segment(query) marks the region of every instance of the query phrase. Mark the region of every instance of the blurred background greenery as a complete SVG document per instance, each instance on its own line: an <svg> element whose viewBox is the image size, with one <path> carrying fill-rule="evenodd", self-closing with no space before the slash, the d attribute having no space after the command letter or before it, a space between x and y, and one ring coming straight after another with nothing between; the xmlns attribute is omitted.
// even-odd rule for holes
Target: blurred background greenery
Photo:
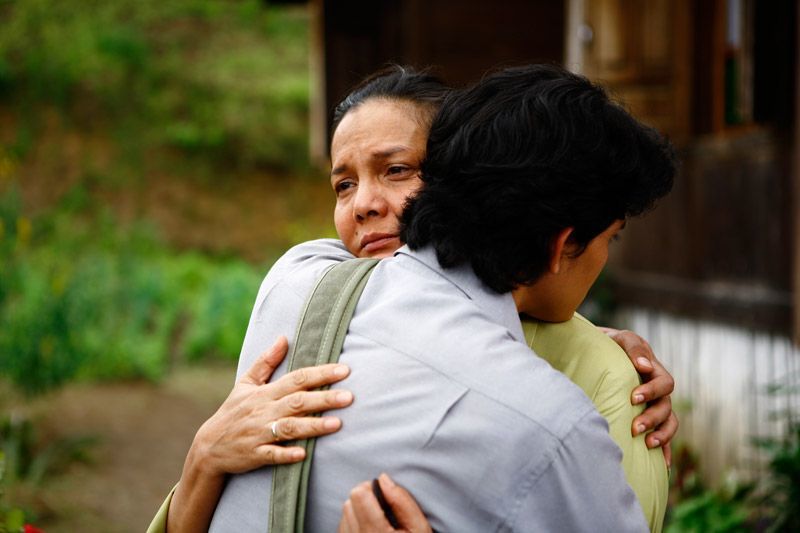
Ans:
<svg viewBox="0 0 800 533"><path fill-rule="evenodd" d="M308 15L304 7L280 7L253 0L0 0L0 408L0 463L5 464L0 502L0 531L17 530L23 521L47 526L47 530L141 531L181 469L180 451L188 447L187 438L229 388L255 294L268 266L287 246L307 238L333 235L330 217L332 198L324 173L308 164L309 71ZM144 409L166 421L149 435L145 419L134 432L136 411L160 398ZM120 435L94 406L103 403L130 424ZM163 440L177 440L169 469L147 458L150 453L172 449ZM116 501L107 492L135 487L139 481L124 477L137 469L149 482ZM110 468L127 447L134 449L123 474ZM80 479L92 497L71 497Z"/></svg>
<svg viewBox="0 0 800 533"><path fill-rule="evenodd" d="M236 358L254 294L265 269L278 252L299 239L329 233L325 201L298 207L306 188L318 189L321 179L307 163L308 85L307 18L303 10L270 7L255 1L162 0L78 1L25 0L0 2L0 89L2 97L0 229L0 370L26 393L35 394L73 379L160 378L172 362L207 357ZM243 248L225 240L226 233L248 230L234 217L220 218L227 201L255 181L257 193L267 189L259 222L268 226L265 239L254 238ZM151 194L164 180L180 184L179 199ZM215 212L215 223L227 226L199 236L196 225L206 223L204 210Z"/></svg>

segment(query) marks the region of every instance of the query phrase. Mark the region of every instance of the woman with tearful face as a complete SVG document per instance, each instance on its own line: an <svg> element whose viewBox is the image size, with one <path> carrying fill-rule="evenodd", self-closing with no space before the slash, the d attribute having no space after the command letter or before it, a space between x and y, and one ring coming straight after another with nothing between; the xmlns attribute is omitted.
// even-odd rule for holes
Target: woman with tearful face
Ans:
<svg viewBox="0 0 800 533"><path fill-rule="evenodd" d="M336 197L334 220L338 235L348 250L356 257L388 258L403 244L399 238L399 220L407 199L422 186L419 168L425 156L428 129L448 89L432 76L401 67L392 67L365 80L335 108L331 154L331 184ZM272 384L267 381L287 351L286 339L281 338L242 378L220 408L199 430L188 453L180 483L154 520L149 531L206 531L227 474L244 472L264 466L301 461L305 455L302 449L279 445L283 441L324 435L339 430L340 422L334 415L317 418L309 414L347 406L353 399L346 391L312 391L315 387L339 381L348 375L344 365L328 365L289 374ZM678 428L669 397L674 381L653 355L647 343L633 333L613 330L600 331L577 314L555 315L549 310L542 310L542 318L558 317L562 324L547 323L534 316L522 316L527 340L535 352L580 385L609 423L611 436L623 450L623 468L653 527L663 516L662 496L654 487L649 470L656 452L662 469L670 461L669 442ZM371 531L370 527L383 527L383 512L368 487L358 486L344 508L342 529ZM408 526L428 523L411 497L384 475L379 480L389 502ZM601 237L605 240L579 256L581 262L563 266L574 274L584 268L592 283L604 263L608 243L622 228L622 220ZM524 290L514 294L519 309L532 309ZM546 283L557 284L563 278L553 275ZM621 359L624 369L610 373L607 363L619 370ZM585 289L572 296L583 300ZM600 351L604 358L587 357ZM637 370L646 383L640 385ZM568 246L566 235L560 247Z"/></svg>

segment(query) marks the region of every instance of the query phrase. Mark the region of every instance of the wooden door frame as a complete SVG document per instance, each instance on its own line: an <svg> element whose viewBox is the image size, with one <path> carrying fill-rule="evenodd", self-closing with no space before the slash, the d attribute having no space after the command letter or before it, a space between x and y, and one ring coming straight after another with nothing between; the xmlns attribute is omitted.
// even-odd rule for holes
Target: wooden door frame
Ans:
<svg viewBox="0 0 800 533"><path fill-rule="evenodd" d="M793 337L796 344L800 346L800 213L800 90L800 66L800 31L796 31L795 40L796 60L795 58L794 73L796 82L793 130L793 162L792 167L793 201L792 206L794 223L793 228L794 232L792 242L794 253L792 269L793 275ZM800 27L800 9L796 9L796 27Z"/></svg>

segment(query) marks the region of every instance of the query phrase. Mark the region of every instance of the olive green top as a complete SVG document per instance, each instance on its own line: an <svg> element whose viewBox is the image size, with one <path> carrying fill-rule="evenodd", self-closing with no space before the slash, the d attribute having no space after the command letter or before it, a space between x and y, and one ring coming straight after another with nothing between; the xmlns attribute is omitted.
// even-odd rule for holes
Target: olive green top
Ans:
<svg viewBox="0 0 800 533"><path fill-rule="evenodd" d="M563 373L583 390L609 424L609 434L623 452L622 465L627 479L636 494L652 531L661 532L667 503L668 489L668 474L662 448L647 449L643 434L636 437L631 436L632 420L643 411L644 405L633 406L630 401L632 390L640 384L639 376L625 353L617 344L585 318L576 313L570 321L559 323L546 323L523 317L522 324L528 344L537 354Z"/></svg>
<svg viewBox="0 0 800 533"><path fill-rule="evenodd" d="M166 533L167 529L167 522L169 507L170 504L175 491L176 486L168 495L164 502L162 504L154 518L145 533Z"/></svg>

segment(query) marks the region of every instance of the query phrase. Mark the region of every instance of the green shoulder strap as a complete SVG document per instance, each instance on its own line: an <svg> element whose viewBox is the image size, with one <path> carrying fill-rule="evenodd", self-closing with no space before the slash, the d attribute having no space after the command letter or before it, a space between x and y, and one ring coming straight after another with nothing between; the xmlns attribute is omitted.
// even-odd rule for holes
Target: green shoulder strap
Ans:
<svg viewBox="0 0 800 533"><path fill-rule="evenodd" d="M350 321L357 303L372 270L379 260L373 259L353 259L336 265L326 271L317 283L307 301L299 322L289 358L288 372L305 367L337 362L340 354ZM308 482L315 439L306 439L292 444L306 448L306 456L303 462L274 467L270 508L270 533L288 533L303 532Z"/></svg>

